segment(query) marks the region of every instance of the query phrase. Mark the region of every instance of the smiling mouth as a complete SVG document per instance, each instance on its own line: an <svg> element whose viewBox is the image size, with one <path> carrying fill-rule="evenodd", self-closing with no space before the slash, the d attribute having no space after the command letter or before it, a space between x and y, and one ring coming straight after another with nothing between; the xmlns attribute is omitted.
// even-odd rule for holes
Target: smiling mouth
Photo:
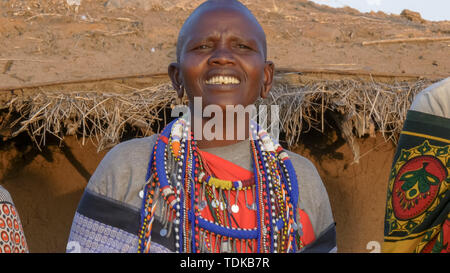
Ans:
<svg viewBox="0 0 450 273"><path fill-rule="evenodd" d="M240 80L237 78L233 76L226 76L216 75L218 76L214 76L204 82L207 84L210 85L235 85L240 84Z"/></svg>

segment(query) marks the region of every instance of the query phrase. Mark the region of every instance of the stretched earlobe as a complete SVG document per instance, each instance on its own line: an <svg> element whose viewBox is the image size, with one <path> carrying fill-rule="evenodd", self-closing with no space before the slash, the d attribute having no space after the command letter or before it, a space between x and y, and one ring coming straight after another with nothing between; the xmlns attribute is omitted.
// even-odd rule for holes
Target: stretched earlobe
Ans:
<svg viewBox="0 0 450 273"><path fill-rule="evenodd" d="M182 98L184 95L184 91L185 91L180 75L179 63L171 63L168 68L168 74L171 80L173 88L175 89L179 98Z"/></svg>
<svg viewBox="0 0 450 273"><path fill-rule="evenodd" d="M264 69L264 80L260 96L264 99L267 98L268 95L271 89L273 82L274 71L275 67L274 68L274 63L270 61L266 61L266 63Z"/></svg>

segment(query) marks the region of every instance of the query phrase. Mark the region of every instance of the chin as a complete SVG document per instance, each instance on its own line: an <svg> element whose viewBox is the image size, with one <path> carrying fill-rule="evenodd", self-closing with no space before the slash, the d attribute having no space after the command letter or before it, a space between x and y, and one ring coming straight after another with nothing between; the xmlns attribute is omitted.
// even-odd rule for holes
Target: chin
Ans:
<svg viewBox="0 0 450 273"><path fill-rule="evenodd" d="M211 100L205 100L203 104L203 107L205 107L209 105L216 105L220 107L221 109L225 110L227 106L236 106L241 105L245 107L250 104L252 104L253 103L243 102L243 101L230 98L230 99Z"/></svg>

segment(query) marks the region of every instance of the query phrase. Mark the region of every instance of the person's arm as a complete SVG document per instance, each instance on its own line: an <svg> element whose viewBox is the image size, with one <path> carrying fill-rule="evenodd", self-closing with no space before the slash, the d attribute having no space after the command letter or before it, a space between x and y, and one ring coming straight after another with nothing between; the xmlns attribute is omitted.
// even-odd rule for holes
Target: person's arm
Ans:
<svg viewBox="0 0 450 273"><path fill-rule="evenodd" d="M299 190L299 196L297 216L300 220L301 226L304 230L298 229L299 237L297 241L303 245L299 252L319 252L324 253L333 252L337 252L336 235L336 229L327 192L319 175L314 165L307 159L297 154L288 151L289 156L296 171Z"/></svg>
<svg viewBox="0 0 450 273"><path fill-rule="evenodd" d="M105 253L118 252L136 252L138 244L138 233L140 222L140 210L142 202L139 193L143 189L150 153L155 141L156 135L148 138L131 140L118 145L108 152L89 181L75 214L66 250L68 252L101 252Z"/></svg>
<svg viewBox="0 0 450 273"><path fill-rule="evenodd" d="M12 199L7 190L0 186L0 249L0 253L28 253L28 248L19 215L15 207Z"/></svg>
<svg viewBox="0 0 450 273"><path fill-rule="evenodd" d="M450 77L445 79L430 86L424 90L417 94L413 101L409 110L415 111L436 116L443 117L449 119L450 117Z"/></svg>

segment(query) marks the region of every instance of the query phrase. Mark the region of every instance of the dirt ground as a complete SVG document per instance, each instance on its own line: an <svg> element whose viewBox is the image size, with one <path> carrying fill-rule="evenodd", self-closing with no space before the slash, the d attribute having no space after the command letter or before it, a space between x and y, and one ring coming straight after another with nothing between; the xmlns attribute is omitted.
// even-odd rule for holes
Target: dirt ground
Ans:
<svg viewBox="0 0 450 273"><path fill-rule="evenodd" d="M128 88L126 81L110 84L61 85L63 83L137 75L165 74L169 63L175 60L175 45L179 28L192 10L202 0L95 0L82 0L80 6L70 6L63 1L15 0L2 0L0 4L0 107L3 94L26 92L25 87L38 87L30 90L67 90L109 92ZM381 12L364 14L350 8L335 9L302 0L248 0L243 2L254 12L266 31L268 42L268 55L278 69L304 71L317 69L339 71L361 71L375 74L416 75L427 78L443 78L450 75L450 40L363 45L363 43L382 39L443 38L450 36L450 22L429 22L410 12L403 15L387 15ZM40 152L25 135L11 140L0 140L0 182L12 195L21 217L31 252L63 252L69 234L71 222L78 203L89 178L107 151L97 152L97 148L89 143L82 147L76 137L67 137L62 147L56 142L47 144ZM352 164L353 156L349 147L341 141L329 141L327 134L309 133L294 150L312 160L318 169L328 191L337 226L339 252L369 252L367 246L370 241L382 242L384 210L388 175L395 148L391 142L385 142L379 133L376 138L358 139L362 157L358 164ZM134 82L133 87L145 87L146 81Z"/></svg>
<svg viewBox="0 0 450 273"><path fill-rule="evenodd" d="M0 89L11 89L22 86L38 85L45 83L111 77L120 75L166 73L168 64L175 60L175 47L178 31L189 14L203 0L82 0L80 6L70 6L63 1L55 0L46 1L34 0L23 1L13 0L0 1ZM423 21L419 16L387 15L383 13L362 13L350 8L334 9L303 0L243 0L260 21L266 33L268 42L268 58L274 61L276 67L296 70L313 69L358 70L374 73L412 74L431 77L436 76L444 77L450 75L450 41L399 43L362 46L363 42L385 39L403 39L423 37L445 38L450 35L450 21L438 22Z"/></svg>

